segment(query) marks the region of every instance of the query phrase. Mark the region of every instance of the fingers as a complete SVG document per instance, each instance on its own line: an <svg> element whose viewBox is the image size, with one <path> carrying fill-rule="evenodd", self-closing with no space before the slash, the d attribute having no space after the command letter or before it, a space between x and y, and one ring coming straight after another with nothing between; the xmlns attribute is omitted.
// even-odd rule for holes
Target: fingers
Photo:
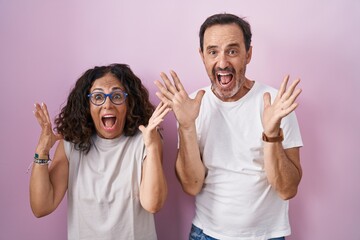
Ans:
<svg viewBox="0 0 360 240"><path fill-rule="evenodd" d="M50 136L50 134L55 142L61 139L63 139L63 136L60 134L54 133L52 127L52 125L50 117L46 104L42 103L41 104L35 103L34 105L35 107L34 114L42 130L42 135Z"/></svg>
<svg viewBox="0 0 360 240"><path fill-rule="evenodd" d="M281 98L288 98L294 91L296 87L300 82L300 80L299 78L293 81L289 87L287 89L287 85L290 77L289 75L286 75L284 78L282 83L279 89L278 96Z"/></svg>
<svg viewBox="0 0 360 240"><path fill-rule="evenodd" d="M293 111L298 107L298 103L295 103L291 104L288 108L284 109L284 112L285 116L286 116Z"/></svg>
<svg viewBox="0 0 360 240"><path fill-rule="evenodd" d="M288 108L295 103L295 102L297 98L300 94L303 91L300 89L296 89L287 99L283 101L283 106L284 108Z"/></svg>
<svg viewBox="0 0 360 240"><path fill-rule="evenodd" d="M153 116L157 111L158 113L159 109L161 109L165 104L162 102L160 102L156 107L153 113Z"/></svg>
<svg viewBox="0 0 360 240"><path fill-rule="evenodd" d="M171 70L170 73L174 82L175 86L178 91L182 91L186 92L180 80L175 71Z"/></svg>
<svg viewBox="0 0 360 240"><path fill-rule="evenodd" d="M286 116L292 112L298 107L298 103L295 102L297 98L300 94L303 91L300 89L296 89L296 88L300 82L300 79L297 79L292 82L289 87L287 87L289 76L287 75L284 79L284 80L281 86L278 94L277 97L278 98L276 102L281 113L281 117L285 117Z"/></svg>
<svg viewBox="0 0 360 240"><path fill-rule="evenodd" d="M296 79L295 81L294 79L294 83L293 81L289 88L289 91L292 92L295 90L296 86L300 83L300 79Z"/></svg>
<svg viewBox="0 0 360 240"><path fill-rule="evenodd" d="M168 105L163 103L164 102L160 102L156 108L154 112L149 120L148 124L146 127L142 126L139 126L139 130L144 133L147 131L145 130L151 131L155 129L160 123L164 121L164 118L168 113L171 109Z"/></svg>
<svg viewBox="0 0 360 240"><path fill-rule="evenodd" d="M293 94L295 90L295 89L299 83L300 81L300 79L296 79L288 88L282 95L281 98L286 100L286 99L290 98ZM297 95L299 94L298 92Z"/></svg>
<svg viewBox="0 0 360 240"><path fill-rule="evenodd" d="M301 89L296 89L301 80L299 79L294 80L288 87L289 75L286 75L273 102L271 101L271 97L270 93L264 93L263 97L264 103L264 122L270 122L277 123L281 121L281 119L285 117L292 112L298 107L298 103L295 102L298 97L302 91Z"/></svg>
<svg viewBox="0 0 360 240"><path fill-rule="evenodd" d="M161 114L157 117L163 120L166 115L171 111L171 108L166 107L165 109L161 111Z"/></svg>
<svg viewBox="0 0 360 240"><path fill-rule="evenodd" d="M195 97L195 101L199 104L200 104L205 93L205 91L203 90L199 90L201 91L198 91Z"/></svg>
<svg viewBox="0 0 360 240"><path fill-rule="evenodd" d="M289 79L289 75L286 75L284 78L279 90L278 95L280 97L280 99L286 90L287 84Z"/></svg>
<svg viewBox="0 0 360 240"><path fill-rule="evenodd" d="M42 103L41 105L37 103L34 104L35 107L34 114L41 128L41 131L37 148L36 152L46 152L48 153L55 143L57 141L63 138L62 134L54 133L51 126L51 121L48 110L46 104Z"/></svg>
<svg viewBox="0 0 360 240"><path fill-rule="evenodd" d="M161 115L164 111L165 110L168 108L168 105L162 102L160 102L153 113L150 119L152 119L157 117Z"/></svg>
<svg viewBox="0 0 360 240"><path fill-rule="evenodd" d="M171 109L169 107L168 104L161 102L160 102L154 112L155 113L157 114L155 115L159 115L160 112L160 116L164 111L169 110Z"/></svg>
<svg viewBox="0 0 360 240"><path fill-rule="evenodd" d="M168 105L161 102L160 102L158 106L156 108L152 116L149 120L149 124L147 125L151 125L156 126L161 123L166 115L166 114L172 109L168 107Z"/></svg>
<svg viewBox="0 0 360 240"><path fill-rule="evenodd" d="M289 79L289 75L286 75L280 87L277 95L275 99L275 102L281 102L284 106L284 108L286 104L286 107L290 106L294 102L301 92L301 89L296 89L296 88L300 82L300 79L297 79L293 81L289 87L287 87L287 86Z"/></svg>
<svg viewBox="0 0 360 240"><path fill-rule="evenodd" d="M166 87L167 91L171 93L172 95L176 93L177 92L179 91L173 86L173 85L166 74L162 72L161 71L160 75ZM173 74L172 72L171 75L174 80Z"/></svg>
<svg viewBox="0 0 360 240"><path fill-rule="evenodd" d="M263 97L264 103L264 108L266 108L271 105L271 96L269 92L265 92L267 93L264 93Z"/></svg>
<svg viewBox="0 0 360 240"><path fill-rule="evenodd" d="M42 103L42 108L44 112L46 119L46 120L49 124L51 121L49 115L48 108L47 110L47 105L44 103Z"/></svg>
<svg viewBox="0 0 360 240"><path fill-rule="evenodd" d="M163 72L159 73L164 83L164 85L159 81L155 81L155 85L157 86L160 91L160 92L156 93L156 94L160 100L171 105L171 102L174 98L174 96L179 94L185 96L183 95L188 95L187 94L180 80L175 71L171 70L170 73L173 83L171 81L167 75Z"/></svg>
<svg viewBox="0 0 360 240"><path fill-rule="evenodd" d="M145 128L142 124L141 126L140 124L139 129L143 134L145 130Z"/></svg>
<svg viewBox="0 0 360 240"><path fill-rule="evenodd" d="M283 110L287 110L284 112L290 111L290 112L294 110L297 106L297 104L295 104L295 102L297 98L300 94L302 90L300 89L296 89L300 81L300 79L296 79L288 88L282 95L280 98L281 108Z"/></svg>
<svg viewBox="0 0 360 240"><path fill-rule="evenodd" d="M41 110L37 110L41 107L37 107L40 105L36 103L35 105L34 103L35 108L34 112L33 110L34 115L36 118L40 126L42 126L42 121L43 123L42 117L40 111Z"/></svg>
<svg viewBox="0 0 360 240"><path fill-rule="evenodd" d="M154 82L155 84L158 88L160 92L156 92L157 97L163 102L166 103L169 103L167 104L171 103L168 101L172 99L174 95L169 92L167 88L163 86L163 84L159 81L157 80Z"/></svg>
<svg viewBox="0 0 360 240"><path fill-rule="evenodd" d="M41 105L37 103L33 105L35 106L34 114L37 119L38 122L41 127L43 128L50 123L49 113L48 113L46 105L43 102Z"/></svg>

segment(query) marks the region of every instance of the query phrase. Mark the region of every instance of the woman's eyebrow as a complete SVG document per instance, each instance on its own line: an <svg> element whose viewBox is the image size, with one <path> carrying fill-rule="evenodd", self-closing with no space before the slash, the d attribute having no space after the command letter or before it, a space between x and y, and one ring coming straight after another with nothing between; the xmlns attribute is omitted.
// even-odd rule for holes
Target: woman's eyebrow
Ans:
<svg viewBox="0 0 360 240"><path fill-rule="evenodd" d="M97 91L105 92L104 91L104 89L99 87L98 88L94 88L92 91L92 92ZM120 87L114 87L110 89L113 90L119 90L123 91L124 90Z"/></svg>
<svg viewBox="0 0 360 240"><path fill-rule="evenodd" d="M92 90L92 92L95 91L103 91L103 89L101 88L96 88Z"/></svg>
<svg viewBox="0 0 360 240"><path fill-rule="evenodd" d="M120 87L113 87L112 90L124 90Z"/></svg>

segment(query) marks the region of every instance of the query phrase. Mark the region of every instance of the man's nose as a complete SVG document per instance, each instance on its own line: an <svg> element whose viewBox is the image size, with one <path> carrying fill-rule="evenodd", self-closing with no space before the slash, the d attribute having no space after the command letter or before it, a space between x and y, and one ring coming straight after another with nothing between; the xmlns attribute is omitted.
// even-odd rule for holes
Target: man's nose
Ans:
<svg viewBox="0 0 360 240"><path fill-rule="evenodd" d="M229 66L228 56L224 53L222 53L218 55L219 58L218 63L218 67L223 69Z"/></svg>

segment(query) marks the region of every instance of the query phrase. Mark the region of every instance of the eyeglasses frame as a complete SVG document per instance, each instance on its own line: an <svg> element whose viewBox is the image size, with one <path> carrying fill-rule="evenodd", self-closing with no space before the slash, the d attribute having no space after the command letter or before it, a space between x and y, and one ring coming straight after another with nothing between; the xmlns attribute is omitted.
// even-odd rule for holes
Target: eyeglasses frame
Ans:
<svg viewBox="0 0 360 240"><path fill-rule="evenodd" d="M93 92L87 95L88 99L89 97L90 102L96 106L100 106L104 104L105 103L107 98L109 97L110 101L114 104L117 105L121 105L125 102L128 95L129 94L125 92L120 90L116 90L112 92L108 94L107 94L103 92ZM105 97L103 103L99 104L94 103L91 99L94 94L98 93L96 94L102 93ZM117 93L120 92L124 95L124 98L122 102L120 103L114 103L112 99L112 95L115 93Z"/></svg>

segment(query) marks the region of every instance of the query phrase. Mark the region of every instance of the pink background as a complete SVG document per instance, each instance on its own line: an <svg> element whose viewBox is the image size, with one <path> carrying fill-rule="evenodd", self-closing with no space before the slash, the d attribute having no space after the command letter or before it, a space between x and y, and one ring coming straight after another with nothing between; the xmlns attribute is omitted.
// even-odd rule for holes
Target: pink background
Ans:
<svg viewBox="0 0 360 240"><path fill-rule="evenodd" d="M52 214L39 220L33 216L29 206L28 187L30 175L25 173L32 160L40 129L32 113L34 102L46 101L53 117L57 114L75 80L88 68L113 62L128 63L149 89L153 101L157 103L153 81L158 79L161 71L176 70L189 93L209 83L198 53L198 30L205 18L214 13L229 12L247 17L253 28L253 59L248 68L248 77L278 87L284 75L289 73L293 78L301 77L302 94L297 112L305 145L301 152L304 175L297 197L290 201L290 214L293 233L289 240L336 239L360 240L360 135L359 84L360 24L360 4L359 0L283 1L230 1L196 0L171 1L159 0L148 1L92 0L64 1L40 1L0 0L0 77L1 81L0 128L1 151L0 178L0 239L7 240L29 239L46 240L66 240L66 201ZM164 123L165 135L165 168L169 186L169 195L165 206L156 216L159 239L186 240L193 215L193 199L182 192L174 174L174 164L177 141L174 116L169 115Z"/></svg>

